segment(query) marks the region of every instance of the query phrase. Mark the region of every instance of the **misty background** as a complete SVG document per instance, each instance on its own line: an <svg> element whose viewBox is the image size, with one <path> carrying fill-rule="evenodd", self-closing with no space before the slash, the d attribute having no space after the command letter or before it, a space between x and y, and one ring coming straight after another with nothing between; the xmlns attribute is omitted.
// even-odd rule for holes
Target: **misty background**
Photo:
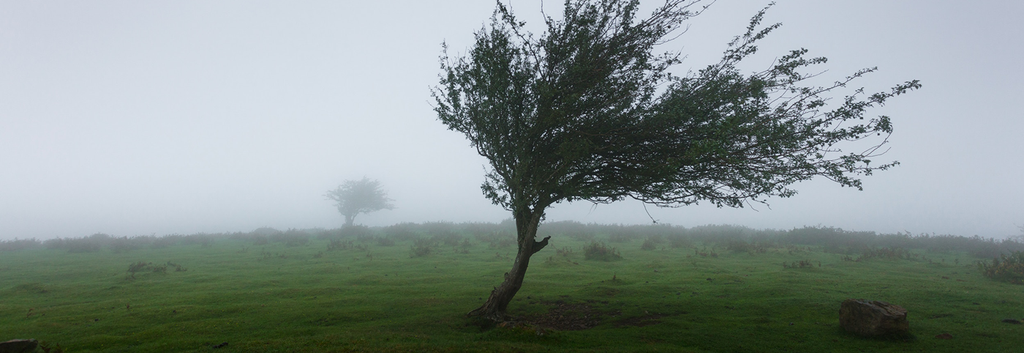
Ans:
<svg viewBox="0 0 1024 353"><path fill-rule="evenodd" d="M499 222L511 215L483 197L479 190L486 164L460 133L447 131L434 114L429 90L438 83L441 42L447 42L453 57L464 54L495 8L492 1L414 1L376 2L175 1L171 2L97 1L0 2L0 239L80 237L99 232L120 236L232 232L259 228L336 228L345 220L322 194L348 179L379 179L397 208L358 216L355 223L380 226L404 222ZM762 42L759 54L745 66L750 71L766 68L772 60L802 46L830 59L820 79L826 84L866 67L879 66L879 71L853 83L873 93L910 79L920 79L924 87L869 113L891 115L895 129L888 153L879 160L899 160L900 166L864 179L864 192L819 179L797 185L798 196L744 209L720 209L706 205L662 209L632 201L596 206L589 203L558 204L548 212L547 220L613 224L666 223L688 227L715 223L779 229L821 225L861 231L929 233L1002 238L1020 233L1024 220L1023 120L1017 97L1024 91L1024 23L1017 18L1024 10L1024 2L988 0L972 2L779 0L764 21L784 25ZM663 48L687 55L678 74L716 62L732 37L742 33L749 20L767 1L721 0L689 23L689 30ZM542 33L541 1L506 1L535 34ZM561 1L545 1L544 11L553 17L561 13ZM661 2L645 1L641 17Z"/></svg>

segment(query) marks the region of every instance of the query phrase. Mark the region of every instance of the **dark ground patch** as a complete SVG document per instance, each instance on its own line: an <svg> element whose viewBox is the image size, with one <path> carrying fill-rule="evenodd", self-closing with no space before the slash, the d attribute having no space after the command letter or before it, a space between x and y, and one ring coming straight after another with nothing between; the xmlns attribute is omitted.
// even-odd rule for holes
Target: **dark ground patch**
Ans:
<svg viewBox="0 0 1024 353"><path fill-rule="evenodd" d="M521 322L533 326L551 330L566 331L586 330L600 325L606 319L620 317L622 313L618 310L602 310L601 306L607 304L607 301L597 301L589 300L583 303L575 303L558 300L549 302L543 301L537 303L550 307L546 313L529 315L521 318ZM659 313L649 313L645 311L645 315L621 318L614 321L616 327L642 327L660 323L660 319L670 315Z"/></svg>
<svg viewBox="0 0 1024 353"><path fill-rule="evenodd" d="M537 314L524 317L523 320L536 326L555 330L564 331L585 330L595 327L601 323L602 319L606 314L596 310L590 303L570 303L560 300L552 302L540 302L550 307L547 313L541 314Z"/></svg>

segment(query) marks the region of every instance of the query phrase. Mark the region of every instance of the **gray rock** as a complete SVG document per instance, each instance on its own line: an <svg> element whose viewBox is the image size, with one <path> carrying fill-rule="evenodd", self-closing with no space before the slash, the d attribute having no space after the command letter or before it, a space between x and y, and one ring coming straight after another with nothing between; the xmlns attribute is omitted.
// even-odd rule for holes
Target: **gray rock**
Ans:
<svg viewBox="0 0 1024 353"><path fill-rule="evenodd" d="M909 323L907 319L907 310L897 305L879 301L869 301L861 299L847 299L841 304L840 313L840 326L848 332L867 337L897 337L909 335Z"/></svg>
<svg viewBox="0 0 1024 353"><path fill-rule="evenodd" d="M38 345L38 341L34 339L17 339L4 342L0 342L0 353L26 353L33 352Z"/></svg>

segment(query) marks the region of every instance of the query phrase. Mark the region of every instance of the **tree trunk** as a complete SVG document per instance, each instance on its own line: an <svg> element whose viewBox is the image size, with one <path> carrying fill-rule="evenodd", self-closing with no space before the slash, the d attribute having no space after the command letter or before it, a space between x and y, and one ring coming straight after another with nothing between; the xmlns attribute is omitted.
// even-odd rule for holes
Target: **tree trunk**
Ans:
<svg viewBox="0 0 1024 353"><path fill-rule="evenodd" d="M515 213L518 237L518 252L514 261L511 271L505 273L504 280L499 286L494 288L486 302L480 307L467 314L469 316L480 316L497 322L509 320L506 310L508 305L521 287L531 256L548 245L549 236L539 242L535 241L537 230L543 211L532 211L534 212Z"/></svg>
<svg viewBox="0 0 1024 353"><path fill-rule="evenodd" d="M345 222L344 227L351 227L353 224L356 214L348 215L346 213L345 218Z"/></svg>

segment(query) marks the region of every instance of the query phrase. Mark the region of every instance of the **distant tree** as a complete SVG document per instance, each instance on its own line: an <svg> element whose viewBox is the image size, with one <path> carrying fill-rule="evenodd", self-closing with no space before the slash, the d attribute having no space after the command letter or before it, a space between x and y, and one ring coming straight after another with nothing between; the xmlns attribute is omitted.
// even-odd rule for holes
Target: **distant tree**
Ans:
<svg viewBox="0 0 1024 353"><path fill-rule="evenodd" d="M345 226L351 226L355 218L358 214L372 212L384 209L393 209L392 200L388 198L379 181L365 178L358 180L351 180L347 181L335 189L329 191L324 195L326 199L335 201L336 206L338 210L345 218Z"/></svg>
<svg viewBox="0 0 1024 353"><path fill-rule="evenodd" d="M488 199L512 212L517 228L518 252L511 269L481 307L469 313L497 320L507 319L506 307L521 287L531 256L547 246L549 237L536 242L537 229L548 207L556 203L583 200L602 204L629 198L663 206L682 206L705 201L717 206L742 207L746 202L765 202L767 196L789 197L797 193L787 186L817 176L860 189L859 176L893 167L897 162L870 164L893 130L888 116L865 119L865 110L921 85L916 81L905 82L888 91L865 96L859 89L833 110L827 110L826 94L875 69L865 69L826 87L801 86L810 76L799 69L826 62L826 58L805 58L806 49L795 50L777 59L769 69L744 75L735 64L757 51L755 43L780 25L760 26L766 8L753 16L746 33L733 39L720 62L680 78L667 70L681 61L678 53L653 54L655 47L672 39L683 21L704 10L690 10L698 0L668 0L647 19L635 20L639 0L565 0L563 19L546 18L546 31L537 38L499 1L489 27L476 32L476 40L466 56L452 60L444 49L440 85L433 90L438 118L450 129L463 133L490 164L482 190ZM859 152L843 154L838 143L877 138Z"/></svg>

